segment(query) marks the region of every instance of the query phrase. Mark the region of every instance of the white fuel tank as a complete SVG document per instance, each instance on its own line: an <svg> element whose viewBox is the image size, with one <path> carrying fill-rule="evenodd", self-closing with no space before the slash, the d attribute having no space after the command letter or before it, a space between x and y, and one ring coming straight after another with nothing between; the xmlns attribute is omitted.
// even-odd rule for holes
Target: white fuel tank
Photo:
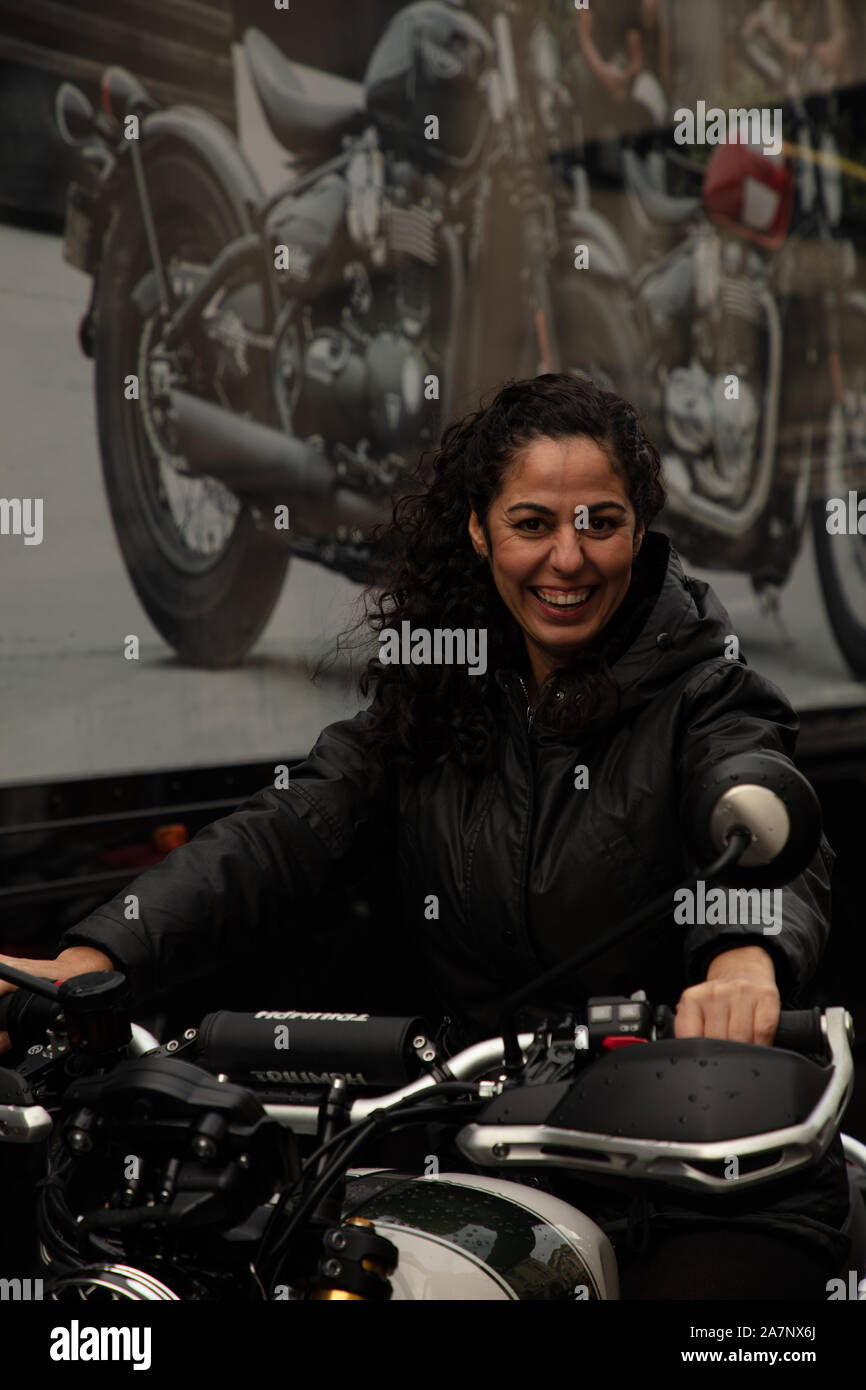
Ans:
<svg viewBox="0 0 866 1390"><path fill-rule="evenodd" d="M344 1215L364 1216L399 1249L399 1263L391 1279L394 1300L481 1301L499 1300L588 1301L618 1298L618 1277L613 1249L605 1233L578 1209L549 1194L505 1179L454 1172L418 1177L388 1170L354 1170L349 1177Z"/></svg>

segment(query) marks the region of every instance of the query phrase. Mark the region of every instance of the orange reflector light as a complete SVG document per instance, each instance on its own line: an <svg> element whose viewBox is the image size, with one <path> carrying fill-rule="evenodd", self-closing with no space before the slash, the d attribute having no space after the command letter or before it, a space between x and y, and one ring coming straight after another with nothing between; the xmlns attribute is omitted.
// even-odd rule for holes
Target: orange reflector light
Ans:
<svg viewBox="0 0 866 1390"><path fill-rule="evenodd" d="M151 840L154 848L157 852L165 854L187 842L189 838L186 825L181 824L169 824L156 827L152 833Z"/></svg>

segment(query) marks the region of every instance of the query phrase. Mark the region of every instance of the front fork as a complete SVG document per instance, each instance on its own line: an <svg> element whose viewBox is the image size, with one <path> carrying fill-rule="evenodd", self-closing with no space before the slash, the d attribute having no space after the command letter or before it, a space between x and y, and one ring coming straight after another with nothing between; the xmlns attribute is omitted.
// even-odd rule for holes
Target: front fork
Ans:
<svg viewBox="0 0 866 1390"><path fill-rule="evenodd" d="M835 289L824 293L823 299L826 321L827 364L829 376L830 401L832 406L842 405L843 399L842 344L842 336L840 330L841 306L839 293Z"/></svg>
<svg viewBox="0 0 866 1390"><path fill-rule="evenodd" d="M147 186L140 144L140 139L129 140L129 155L152 266L157 283L161 313L164 320L168 318L170 310L169 288L158 240L154 216Z"/></svg>
<svg viewBox="0 0 866 1390"><path fill-rule="evenodd" d="M247 203L247 211L255 231L241 236L226 245L215 259L194 292L179 305L173 305L148 187L142 145L146 130L146 112L141 117L141 138L124 142L127 146L150 259L156 282L159 306L164 327L161 346L172 349L184 338L205 306L232 275L245 266L257 268L264 292L268 316L268 329L273 327L280 305L280 292L276 272L265 251L264 230L264 210ZM92 313L96 282L81 331L82 346L87 355L93 356L84 344L84 331L87 324L88 341L92 343Z"/></svg>
<svg viewBox="0 0 866 1390"><path fill-rule="evenodd" d="M107 210L112 198L125 183L121 170L121 161L123 154L129 158L156 282L161 313L164 321L168 319L170 312L170 296L164 264L160 250L153 212L147 185L141 149L141 137L137 134L134 139L120 138L110 149L106 146L105 158L110 161L109 170L91 186L89 195L83 194L92 203L91 216L99 205L101 229L99 235L100 245L106 235L110 214ZM87 308L79 324L78 334L80 347L85 356L92 359L95 351L95 307L100 269L101 250L87 270L92 274L91 291ZM143 110L138 113L140 124L146 114Z"/></svg>
<svg viewBox="0 0 866 1390"><path fill-rule="evenodd" d="M518 174L517 196L521 215L521 240L524 260L519 272L525 284L538 352L539 370L546 373L558 370L561 360L550 292L548 270L551 251L550 229L541 212L542 202L536 182L526 119L521 106L511 23L507 14L501 9L492 20L492 29L497 51L501 98L509 124L511 145Z"/></svg>

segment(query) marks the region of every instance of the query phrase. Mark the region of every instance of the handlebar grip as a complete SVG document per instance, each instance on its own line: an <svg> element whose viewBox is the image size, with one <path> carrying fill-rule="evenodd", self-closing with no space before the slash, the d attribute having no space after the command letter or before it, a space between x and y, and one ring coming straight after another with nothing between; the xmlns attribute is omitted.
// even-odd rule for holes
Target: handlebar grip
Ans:
<svg viewBox="0 0 866 1390"><path fill-rule="evenodd" d="M231 1077L271 1085L328 1084L335 1074L345 1076L349 1084L396 1086L415 1079L422 1071L420 1056L431 1034L421 1018L376 1017L363 1014L316 1013L289 1011L260 1011L255 1014L220 1011L207 1015L198 1028L198 1062L206 1068L225 1072Z"/></svg>
<svg viewBox="0 0 866 1390"><path fill-rule="evenodd" d="M19 988L0 998L0 1029L8 1032L13 1048L26 1047L36 1043L44 1043L46 1030L52 1027L62 1010L57 1001L48 999L23 988Z"/></svg>
<svg viewBox="0 0 866 1390"><path fill-rule="evenodd" d="M821 1009L816 1007L811 1009L782 1011L780 1015L779 1024L774 1041L774 1046L800 1052L822 1052L826 1050L825 1038L821 1025Z"/></svg>

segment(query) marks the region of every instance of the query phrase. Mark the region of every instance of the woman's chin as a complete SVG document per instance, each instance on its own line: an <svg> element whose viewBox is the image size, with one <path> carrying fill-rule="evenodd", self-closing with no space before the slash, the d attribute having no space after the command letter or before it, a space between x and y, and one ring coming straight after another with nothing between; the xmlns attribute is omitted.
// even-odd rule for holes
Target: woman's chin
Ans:
<svg viewBox="0 0 866 1390"><path fill-rule="evenodd" d="M534 631L531 635L535 645L559 665L566 665L569 661L577 658L582 651L592 640L595 631L568 634L558 631L552 631Z"/></svg>

